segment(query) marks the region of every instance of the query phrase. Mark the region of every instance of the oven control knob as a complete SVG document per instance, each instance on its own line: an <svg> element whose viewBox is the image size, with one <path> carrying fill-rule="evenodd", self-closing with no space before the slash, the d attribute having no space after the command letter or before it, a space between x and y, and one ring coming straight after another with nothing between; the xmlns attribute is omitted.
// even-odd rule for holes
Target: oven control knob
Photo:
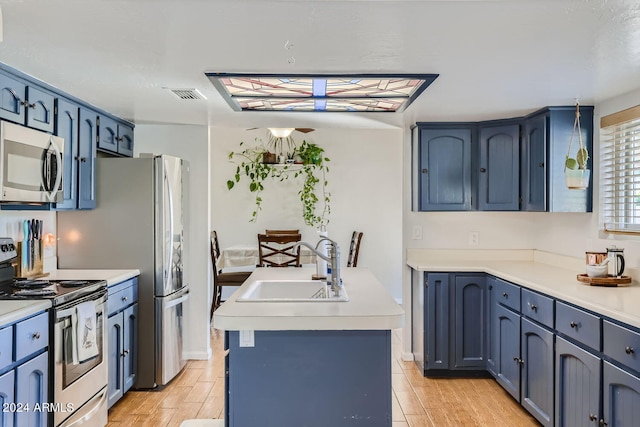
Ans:
<svg viewBox="0 0 640 427"><path fill-rule="evenodd" d="M4 244L0 245L0 250L3 252L7 252L9 249L8 245Z"/></svg>

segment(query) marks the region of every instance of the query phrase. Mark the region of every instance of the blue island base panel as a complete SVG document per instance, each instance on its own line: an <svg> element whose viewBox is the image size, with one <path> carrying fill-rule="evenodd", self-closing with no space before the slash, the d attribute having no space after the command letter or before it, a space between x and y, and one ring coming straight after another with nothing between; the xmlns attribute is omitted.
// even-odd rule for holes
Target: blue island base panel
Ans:
<svg viewBox="0 0 640 427"><path fill-rule="evenodd" d="M344 427L349 426L392 427L391 352L391 331L255 331L253 347L239 347L239 332L227 331L228 361L228 375L226 384L228 400L226 423L227 427Z"/></svg>

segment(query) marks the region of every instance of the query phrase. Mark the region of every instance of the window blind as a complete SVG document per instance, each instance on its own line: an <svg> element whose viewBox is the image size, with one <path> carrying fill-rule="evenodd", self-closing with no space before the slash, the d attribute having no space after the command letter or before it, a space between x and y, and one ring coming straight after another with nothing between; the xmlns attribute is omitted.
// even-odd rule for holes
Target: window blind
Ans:
<svg viewBox="0 0 640 427"><path fill-rule="evenodd" d="M601 151L601 190L600 194L601 204L601 216L605 231L616 233L635 233L640 234L640 105L602 118L600 139Z"/></svg>

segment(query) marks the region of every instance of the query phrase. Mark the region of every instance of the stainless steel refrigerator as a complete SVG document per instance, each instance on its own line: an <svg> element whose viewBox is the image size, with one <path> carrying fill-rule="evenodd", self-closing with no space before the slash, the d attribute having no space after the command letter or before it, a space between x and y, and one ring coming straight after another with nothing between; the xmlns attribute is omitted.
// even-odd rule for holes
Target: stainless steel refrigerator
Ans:
<svg viewBox="0 0 640 427"><path fill-rule="evenodd" d="M188 162L178 158L164 155L141 155L141 158L98 158L96 166L96 192L97 206L94 210L57 212L58 238L58 269L140 269L138 296L139 324L138 373L134 388L151 388L168 383L185 365L183 346L185 303L189 296L189 286L183 279L186 207L187 202Z"/></svg>

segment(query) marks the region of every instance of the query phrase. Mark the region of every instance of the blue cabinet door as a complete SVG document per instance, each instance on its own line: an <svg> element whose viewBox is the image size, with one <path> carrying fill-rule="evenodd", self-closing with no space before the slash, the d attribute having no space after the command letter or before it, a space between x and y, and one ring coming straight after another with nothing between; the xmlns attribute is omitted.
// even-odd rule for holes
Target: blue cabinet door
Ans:
<svg viewBox="0 0 640 427"><path fill-rule="evenodd" d="M450 300L449 295L449 275L445 273L428 274L427 291L426 289L425 335L424 342L426 343L425 354L425 369L449 369L449 360L450 355L449 348L449 304Z"/></svg>
<svg viewBox="0 0 640 427"><path fill-rule="evenodd" d="M26 95L28 102L28 107L26 111L26 126L36 129L51 133L54 133L54 104L55 98L53 94L47 91L31 86L27 86L26 91Z"/></svg>
<svg viewBox="0 0 640 427"><path fill-rule="evenodd" d="M124 345L122 365L123 363L123 393L126 393L135 383L137 371L137 348L138 338L137 334L138 324L138 304L136 303L125 309L123 313L123 341Z"/></svg>
<svg viewBox="0 0 640 427"><path fill-rule="evenodd" d="M103 115L99 117L98 128L98 142L97 146L99 150L104 150L116 153L118 152L118 145L117 122L113 119L112 119Z"/></svg>
<svg viewBox="0 0 640 427"><path fill-rule="evenodd" d="M440 211L471 210L471 128L455 129L431 129L421 128L419 133L420 143L420 162L419 166L420 184L420 211Z"/></svg>
<svg viewBox="0 0 640 427"><path fill-rule="evenodd" d="M485 294L486 280L485 276L455 276L455 367L474 367L480 369L485 369L485 318L484 314L485 306Z"/></svg>
<svg viewBox="0 0 640 427"><path fill-rule="evenodd" d="M488 276L486 285L485 312L485 341L486 357L485 355L487 370L495 377L497 377L497 367L496 363L499 346L499 342L496 337L498 336L496 331L497 325L496 306L497 308L498 302L496 296L497 289L495 285L497 279L492 276Z"/></svg>
<svg viewBox="0 0 640 427"><path fill-rule="evenodd" d="M25 98L26 88L26 84L20 80L17 79L0 71L0 118L22 124L25 122L26 114L26 102Z"/></svg>
<svg viewBox="0 0 640 427"><path fill-rule="evenodd" d="M78 162L79 164L78 145L79 105L60 98L57 101L57 111L55 131L56 135L64 139L63 167L64 165L63 182L64 195L63 202L56 204L56 209L77 209Z"/></svg>
<svg viewBox="0 0 640 427"><path fill-rule="evenodd" d="M97 115L95 111L82 107L79 112L78 151L78 194L77 209L92 209L96 207L96 199L95 195L96 191L95 173L97 138Z"/></svg>
<svg viewBox="0 0 640 427"><path fill-rule="evenodd" d="M43 403L47 403L53 401L49 399L48 388L48 379L49 375L48 366L48 352L45 352L16 368L16 403L27 404L32 410L16 413L15 422L17 426L40 427L44 427L48 425L48 411L38 411L33 408L39 405L41 409Z"/></svg>
<svg viewBox="0 0 640 427"><path fill-rule="evenodd" d="M601 361L598 357L559 337L556 337L556 352L555 363L556 367L555 391L556 427L595 426L599 426L599 416Z"/></svg>
<svg viewBox="0 0 640 427"><path fill-rule="evenodd" d="M547 124L548 114L539 114L526 120L524 126L524 135L522 139L521 168L521 191L522 201L521 210L526 211L545 211L547 206L547 191L546 193L547 182L546 176Z"/></svg>
<svg viewBox="0 0 640 427"><path fill-rule="evenodd" d="M123 325L124 321L122 311L108 318L108 352L107 356L108 362L108 406L109 408L122 397L124 393L123 384L122 358L123 352Z"/></svg>
<svg viewBox="0 0 640 427"><path fill-rule="evenodd" d="M554 334L548 330L523 317L521 321L521 356L522 362L521 405L528 411L544 426L548 427L553 426L554 420Z"/></svg>
<svg viewBox="0 0 640 427"><path fill-rule="evenodd" d="M0 376L0 406L3 410L0 411L0 427L13 427L14 423L14 411L4 410L10 404L15 403L14 389L15 385L15 372L12 370Z"/></svg>
<svg viewBox="0 0 640 427"><path fill-rule="evenodd" d="M498 351L496 361L497 381L503 388L517 400L520 400L520 373L521 369L520 360L520 316L499 304L496 307L496 337L492 337L498 341Z"/></svg>
<svg viewBox="0 0 640 427"><path fill-rule="evenodd" d="M118 153L124 156L129 157L133 157L133 143L134 139L133 134L134 130L131 126L123 124L118 124L118 136L117 140L118 144Z"/></svg>
<svg viewBox="0 0 640 427"><path fill-rule="evenodd" d="M640 424L640 379L632 374L612 365L607 362L603 362L603 420L608 426L625 427L633 427Z"/></svg>
<svg viewBox="0 0 640 427"><path fill-rule="evenodd" d="M479 154L478 206L480 210L497 210L508 211L519 210L520 188L519 184L520 142L520 126L516 124L502 126L479 127Z"/></svg>

